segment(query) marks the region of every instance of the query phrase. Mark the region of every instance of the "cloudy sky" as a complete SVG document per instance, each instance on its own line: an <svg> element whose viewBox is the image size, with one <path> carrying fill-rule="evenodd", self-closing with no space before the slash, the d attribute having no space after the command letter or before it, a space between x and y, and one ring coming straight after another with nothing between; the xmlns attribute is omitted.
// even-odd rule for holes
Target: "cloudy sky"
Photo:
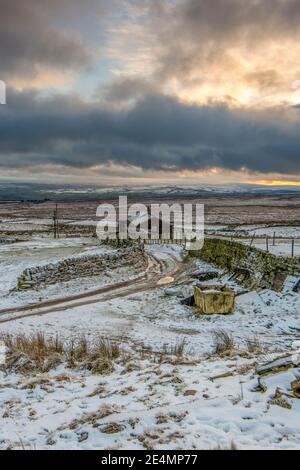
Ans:
<svg viewBox="0 0 300 470"><path fill-rule="evenodd" d="M179 0L0 0L0 79L7 84L7 105L0 105L0 179L14 179L40 182L118 184L204 183L253 182L257 183L300 184L300 0Z"/></svg>

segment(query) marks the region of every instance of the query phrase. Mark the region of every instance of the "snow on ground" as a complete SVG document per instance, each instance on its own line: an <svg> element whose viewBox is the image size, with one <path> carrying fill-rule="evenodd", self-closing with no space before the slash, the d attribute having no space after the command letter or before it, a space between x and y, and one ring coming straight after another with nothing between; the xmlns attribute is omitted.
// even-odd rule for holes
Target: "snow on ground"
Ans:
<svg viewBox="0 0 300 470"><path fill-rule="evenodd" d="M235 236L239 235L252 237L254 235L258 237L267 237L265 236L273 237L275 232L276 238L296 238L300 239L300 226L279 226L275 225L271 226L265 226L261 224L259 225L241 225L231 226L205 225L205 229L208 233L212 233L220 235L231 236Z"/></svg>
<svg viewBox="0 0 300 470"><path fill-rule="evenodd" d="M225 239L233 241L257 248L264 251L267 251L276 256L291 258L292 257L300 257L300 238L276 238L273 244L273 238L269 236L268 243L266 237L255 238L249 237L246 233L242 234L239 232L237 236L237 232L221 233L214 233L214 237ZM294 240L294 243L291 241Z"/></svg>
<svg viewBox="0 0 300 470"><path fill-rule="evenodd" d="M0 308L3 308L11 303L13 304L18 303L18 298L26 300L32 295L32 299L47 296L57 295L59 289L63 294L67 286L56 286L49 288L49 292L43 291L42 295L32 291L29 293L24 292L11 294L11 290L16 288L18 278L25 269L57 262L67 258L100 254L105 254L113 250L102 246L95 239L83 238L64 238L57 240L50 238L40 238L36 237L28 241L24 241L19 243L4 245L0 245ZM85 286L81 284L83 290L92 284L87 278ZM92 283L97 283L97 279L93 279ZM78 292L78 283L76 287Z"/></svg>
<svg viewBox="0 0 300 470"><path fill-rule="evenodd" d="M254 293L243 295L237 298L234 315L224 316L217 315L209 316L196 315L192 308L181 305L179 297L172 297L165 295L163 287L144 292L140 292L124 297L87 305L71 308L63 312L59 311L42 316L36 316L13 321L8 323L0 324L0 332L20 332L33 333L41 330L52 336L57 330L66 340L72 334L78 335L82 333L90 335L96 332L105 336L118 339L127 343L142 344L157 351L163 350L165 344L175 345L182 340L186 340L189 353L197 357L211 353L213 332L218 329L223 329L233 334L239 346L243 346L247 338L258 337L264 347L273 351L283 351L288 350L300 328L300 298L299 294L288 293L282 294L267 290L258 294ZM188 286L184 293L189 294Z"/></svg>
<svg viewBox="0 0 300 470"><path fill-rule="evenodd" d="M300 257L300 239L294 240L294 250L292 247L292 239L287 239L283 240L277 239L274 246L272 239L269 239L268 246L266 240L267 239L253 239L252 246L256 248L260 249L264 251L268 250L270 253L276 256L291 257L294 255L294 257ZM234 239L234 240L250 245L250 240L238 239Z"/></svg>
<svg viewBox="0 0 300 470"><path fill-rule="evenodd" d="M99 222L99 220L95 221L96 220L80 220L78 221L74 221L69 223L69 225L73 226L94 226L96 227Z"/></svg>
<svg viewBox="0 0 300 470"><path fill-rule="evenodd" d="M118 268L118 270L112 269L108 269L100 276L89 277L80 279L80 290L78 287L79 281L75 279L59 284L50 285L45 287L41 290L15 291L3 296L1 300L1 308L15 308L20 306L38 302L59 299L63 296L73 296L79 293L85 293L108 286L112 284L128 281L137 277L137 274L133 266L129 267L126 266Z"/></svg>
<svg viewBox="0 0 300 470"><path fill-rule="evenodd" d="M238 356L220 360L213 358L194 363L181 364L165 358L165 362L143 359L136 354L134 358L117 364L115 372L109 375L99 376L66 369L62 366L47 374L40 374L30 378L12 374L6 377L1 373L0 401L2 412L2 424L0 428L0 448L49 449L228 449L234 446L240 449L299 449L300 443L299 423L300 419L300 401L290 398L280 402L273 399L278 383L286 391L296 376L295 371L284 372L275 378L266 378L267 393L252 392L258 381L253 375L255 359L244 360ZM225 373L229 376L219 379L214 377Z"/></svg>
<svg viewBox="0 0 300 470"><path fill-rule="evenodd" d="M273 237L275 232L275 236L277 237L290 238L288 237L295 238L300 238L300 226L296 227L297 226L274 226L272 227L260 227L252 228L248 229L249 233L255 234L257 236L266 236Z"/></svg>
<svg viewBox="0 0 300 470"><path fill-rule="evenodd" d="M277 256L291 257L293 253L295 257L300 255L300 226L279 226L275 225L271 226L265 226L261 224L259 225L246 225L228 226L206 225L205 230L208 235L216 236L222 238L227 237L232 240L240 242L260 249L266 251L268 247L269 252ZM292 240L294 240L294 253L292 250ZM273 244L274 235L275 233L275 240ZM268 245L266 239L268 237Z"/></svg>
<svg viewBox="0 0 300 470"><path fill-rule="evenodd" d="M155 256L157 259L166 260L171 257L172 258L177 260L178 261L182 261L183 257L183 250L181 246L177 245L148 245L150 246L146 246L146 250L151 254Z"/></svg>
<svg viewBox="0 0 300 470"><path fill-rule="evenodd" d="M84 370L68 369L64 364L46 374L37 374L34 378L14 373L6 375L0 371L0 405L1 409L0 448L59 449L202 449L229 448L233 445L241 449L300 449L300 401L295 399L274 400L274 392L279 385L289 394L291 381L297 377L297 368L266 379L267 391L262 393L252 391L256 384L255 364L290 351L294 341L300 337L300 295L286 289L282 294L268 290L243 294L238 297L234 313L228 316L201 316L192 308L182 305L179 297L166 295L164 286L156 286L124 296L61 310L43 315L23 317L6 323L0 323L0 333L20 333L31 334L42 330L48 337L58 334L67 341L83 334L92 341L96 334L116 340L129 355L127 359L117 361L114 372L108 375L97 375ZM35 239L28 242L0 247L0 284L2 297L11 287L19 272L26 267L55 261L82 253L95 253L98 249L94 241L69 239L59 240ZM182 248L151 245L146 249L169 270L182 260ZM236 351L227 357L212 356L215 331L221 329L233 336ZM192 292L191 280L187 274L197 270L206 271L212 269L208 264L193 260L176 281L185 296ZM246 353L248 339L259 341L262 352L255 354ZM168 357L172 351L185 341L185 358ZM56 291L39 293L44 299L63 292L64 286L55 286ZM130 276L130 270L118 274L122 279ZM80 280L80 288L74 284L73 288L83 290L84 286ZM225 274L219 283L229 282ZM151 351L142 355L141 348ZM239 291L239 287L233 283L232 287Z"/></svg>

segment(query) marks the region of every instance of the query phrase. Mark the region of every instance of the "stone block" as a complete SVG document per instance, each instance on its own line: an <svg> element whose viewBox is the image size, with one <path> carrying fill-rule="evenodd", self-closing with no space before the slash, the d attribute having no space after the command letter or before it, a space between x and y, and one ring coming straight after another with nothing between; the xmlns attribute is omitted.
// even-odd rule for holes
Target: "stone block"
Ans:
<svg viewBox="0 0 300 470"><path fill-rule="evenodd" d="M235 304L235 294L233 290L229 288L225 287L213 286L203 286L199 287L195 287L194 290L195 305L200 309L201 313L208 315L213 314L229 314L233 312Z"/></svg>

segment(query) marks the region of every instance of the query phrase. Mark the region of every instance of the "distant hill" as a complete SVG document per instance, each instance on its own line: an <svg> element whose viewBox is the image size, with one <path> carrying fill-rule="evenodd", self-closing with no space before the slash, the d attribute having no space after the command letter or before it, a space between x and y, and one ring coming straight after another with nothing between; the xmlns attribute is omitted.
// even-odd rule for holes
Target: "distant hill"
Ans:
<svg viewBox="0 0 300 470"><path fill-rule="evenodd" d="M58 185L12 182L0 181L0 201L4 202L11 201L36 201L37 203L46 199L55 200L88 200L100 198L103 199L111 199L123 195L127 195L133 197L143 196L144 197L190 197L232 195L278 195L282 194L287 195L300 194L300 186L263 186L243 184L235 185L202 185L204 184L186 186L172 185L127 186L113 187L101 187L93 185Z"/></svg>

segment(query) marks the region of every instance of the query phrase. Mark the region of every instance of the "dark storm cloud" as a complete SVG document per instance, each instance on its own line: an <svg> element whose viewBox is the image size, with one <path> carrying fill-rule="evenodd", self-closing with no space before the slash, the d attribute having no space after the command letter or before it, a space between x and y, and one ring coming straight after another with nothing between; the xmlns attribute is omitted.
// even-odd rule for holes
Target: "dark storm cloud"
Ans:
<svg viewBox="0 0 300 470"><path fill-rule="evenodd" d="M158 93L159 88L156 84L139 77L119 77L113 80L103 88L99 89L97 94L103 97L106 102L120 104L129 102L133 100L138 100L145 96L151 94Z"/></svg>
<svg viewBox="0 0 300 470"><path fill-rule="evenodd" d="M273 37L278 35L287 34L291 35L298 29L300 16L300 6L298 0L249 0L246 2L243 0L188 0L180 3L178 12L180 12L179 23L187 26L191 34L203 35L208 34L218 39L224 39L232 37L236 37L240 34L246 37L251 35L251 33L259 33L259 37L267 36L271 34ZM254 40L258 38L251 36Z"/></svg>
<svg viewBox="0 0 300 470"><path fill-rule="evenodd" d="M81 32L78 21L84 23L86 18L93 17L98 11L104 1L88 0L83 2L78 0L0 0L0 75L3 80L15 77L25 78L34 76L38 66L57 68L62 70L70 68L79 69L91 65L91 54L90 45Z"/></svg>
<svg viewBox="0 0 300 470"><path fill-rule="evenodd" d="M87 104L73 96L64 97L58 96L42 100L31 92L18 93L10 91L8 98L9 105L0 107L0 166L5 167L25 167L29 165L58 164L68 167L87 168L98 164L110 162L126 165L133 165L145 169L180 170L188 169L197 170L215 167L237 170L244 168L254 171L267 172L279 172L285 174L300 172L300 143L299 120L296 109L290 111L296 115L288 122L283 111L275 110L257 112L242 110L230 110L223 106L198 107L184 105L174 99L157 95L151 95L138 102L132 109L120 112L109 110L98 104Z"/></svg>

